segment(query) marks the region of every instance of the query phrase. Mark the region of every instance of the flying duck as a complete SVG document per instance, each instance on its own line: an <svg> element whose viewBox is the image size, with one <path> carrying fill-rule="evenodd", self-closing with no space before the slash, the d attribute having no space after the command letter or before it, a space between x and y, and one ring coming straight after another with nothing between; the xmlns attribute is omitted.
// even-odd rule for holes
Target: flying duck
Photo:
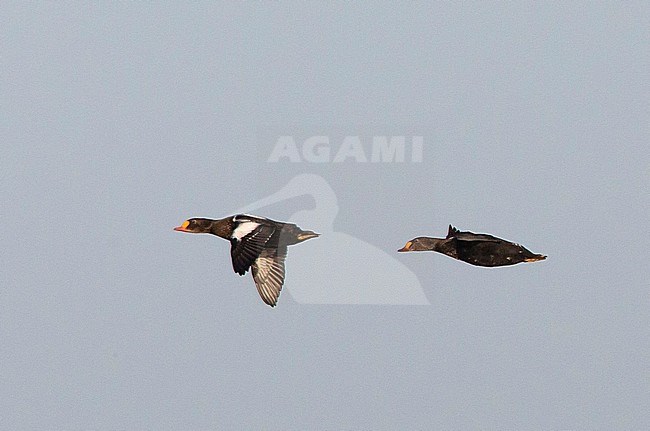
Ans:
<svg viewBox="0 0 650 431"><path fill-rule="evenodd" d="M435 251L476 266L493 267L511 265L523 262L533 262L543 260L548 256L533 253L521 245L486 234L477 234L467 231L460 231L449 224L449 229L446 238L439 238L419 237L407 242L403 248L398 250L399 252L420 251Z"/></svg>
<svg viewBox="0 0 650 431"><path fill-rule="evenodd" d="M287 246L296 244L320 235L311 231L305 231L293 224L276 221L267 218L242 214L216 220L201 218L190 218L173 230L191 233L208 233L229 240L231 244L231 256L234 271L240 275L244 275L250 268L258 291L263 301L272 307L276 305L285 277L285 260L287 252Z"/></svg>

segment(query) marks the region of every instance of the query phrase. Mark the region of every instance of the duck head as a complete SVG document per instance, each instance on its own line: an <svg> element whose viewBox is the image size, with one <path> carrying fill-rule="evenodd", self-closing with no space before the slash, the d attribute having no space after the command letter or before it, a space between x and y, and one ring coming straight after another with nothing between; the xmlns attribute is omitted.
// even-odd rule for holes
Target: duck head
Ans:
<svg viewBox="0 0 650 431"><path fill-rule="evenodd" d="M174 228L175 232L176 231L191 233L212 233L212 227L214 220L207 219L203 218L190 218L182 223L180 226Z"/></svg>

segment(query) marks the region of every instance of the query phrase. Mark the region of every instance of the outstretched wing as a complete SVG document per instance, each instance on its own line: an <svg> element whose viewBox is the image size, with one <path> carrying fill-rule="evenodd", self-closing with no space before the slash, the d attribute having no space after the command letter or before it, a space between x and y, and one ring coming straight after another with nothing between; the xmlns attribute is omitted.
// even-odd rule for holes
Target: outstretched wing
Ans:
<svg viewBox="0 0 650 431"><path fill-rule="evenodd" d="M252 264L252 274L258 291L264 302L272 307L276 305L284 281L285 273L286 246L279 248L270 248L264 249L256 260Z"/></svg>
<svg viewBox="0 0 650 431"><path fill-rule="evenodd" d="M263 251L266 244L274 233L276 229L273 225L259 223L252 220L243 220L235 228L230 239L231 243L231 256L234 271L243 276L253 263L260 255Z"/></svg>
<svg viewBox="0 0 650 431"><path fill-rule="evenodd" d="M486 242L500 243L507 242L507 241L498 238L490 235L484 234L476 234L469 232L462 232L454 236L457 240L462 241Z"/></svg>
<svg viewBox="0 0 650 431"><path fill-rule="evenodd" d="M467 231L461 231L450 225L446 239L454 238L460 241L472 241L493 242L497 243L502 242L508 242L504 240L487 234L477 234Z"/></svg>

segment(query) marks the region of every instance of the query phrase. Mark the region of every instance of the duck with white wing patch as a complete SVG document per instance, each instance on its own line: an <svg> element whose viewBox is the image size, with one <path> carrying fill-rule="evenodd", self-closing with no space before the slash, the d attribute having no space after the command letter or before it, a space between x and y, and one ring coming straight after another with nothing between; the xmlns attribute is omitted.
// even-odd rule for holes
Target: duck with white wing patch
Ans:
<svg viewBox="0 0 650 431"><path fill-rule="evenodd" d="M320 236L316 232L302 230L294 224L276 221L261 217L244 214L232 216L217 220L202 218L191 218L173 230L190 233L208 233L229 240L231 244L231 257L234 271L240 275L244 275L250 268L258 291L263 301L272 307L276 305L285 277L285 262L287 251L287 246Z"/></svg>

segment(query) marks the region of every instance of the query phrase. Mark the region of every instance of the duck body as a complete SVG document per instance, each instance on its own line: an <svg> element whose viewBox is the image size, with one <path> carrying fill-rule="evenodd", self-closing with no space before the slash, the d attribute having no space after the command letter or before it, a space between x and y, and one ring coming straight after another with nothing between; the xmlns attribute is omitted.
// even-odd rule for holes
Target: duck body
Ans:
<svg viewBox="0 0 650 431"><path fill-rule="evenodd" d="M315 232L302 230L294 224L276 221L267 218L243 214L239 214L221 219L193 218L187 220L173 230L190 233L209 233L228 240L231 244L231 258L234 271L242 276L250 269L258 291L264 302L272 307L276 305L285 277L285 261L287 253L287 247L318 236Z"/></svg>
<svg viewBox="0 0 650 431"><path fill-rule="evenodd" d="M403 248L397 251L403 252L414 251L435 251L476 266L491 267L506 266L524 262L533 262L546 259L544 255L534 253L518 244L486 234L477 234L467 231L460 231L450 225L446 239L440 238L418 237L408 242Z"/></svg>

